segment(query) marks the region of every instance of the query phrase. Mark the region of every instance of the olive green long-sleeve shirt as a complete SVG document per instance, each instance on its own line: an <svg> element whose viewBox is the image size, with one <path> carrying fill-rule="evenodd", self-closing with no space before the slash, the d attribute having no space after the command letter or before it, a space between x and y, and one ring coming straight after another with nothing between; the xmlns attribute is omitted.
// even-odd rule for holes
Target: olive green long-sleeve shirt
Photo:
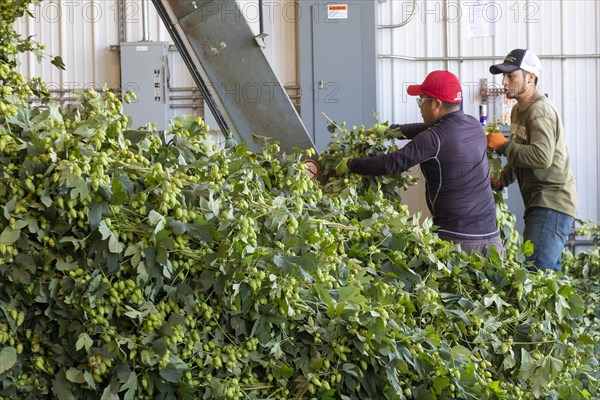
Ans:
<svg viewBox="0 0 600 400"><path fill-rule="evenodd" d="M501 182L504 187L517 179L524 202L526 216L531 207L543 207L555 210L571 216L576 217L577 202L576 185L570 168L568 151L563 126L555 106L545 97L541 96L525 110L521 110L518 104L513 107L511 118L510 140L499 149L500 153L506 155L508 162L502 173Z"/></svg>

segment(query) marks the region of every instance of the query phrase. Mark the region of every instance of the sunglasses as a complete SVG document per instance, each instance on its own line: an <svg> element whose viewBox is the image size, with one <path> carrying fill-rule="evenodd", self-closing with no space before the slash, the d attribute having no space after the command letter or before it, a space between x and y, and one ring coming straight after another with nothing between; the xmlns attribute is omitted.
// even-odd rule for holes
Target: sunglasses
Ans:
<svg viewBox="0 0 600 400"><path fill-rule="evenodd" d="M433 98L429 97L425 98L417 97L416 100L418 106L421 107L424 102L428 100L433 100Z"/></svg>

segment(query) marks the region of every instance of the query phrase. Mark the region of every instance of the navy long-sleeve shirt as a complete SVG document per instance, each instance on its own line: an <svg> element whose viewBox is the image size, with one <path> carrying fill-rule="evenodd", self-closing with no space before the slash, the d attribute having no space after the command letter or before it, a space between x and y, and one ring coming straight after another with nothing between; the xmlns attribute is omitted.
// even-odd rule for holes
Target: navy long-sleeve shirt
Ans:
<svg viewBox="0 0 600 400"><path fill-rule="evenodd" d="M462 110L447 114L430 127L422 123L397 125L391 127L399 128L406 138L412 139L407 145L398 151L367 158L356 158L349 160L348 167L351 172L364 175L377 176L404 172L419 163L426 180L426 201L439 231L458 238L471 239L487 239L498 235L495 206L490 180L490 171L486 153L487 143L483 128L475 118L464 114Z"/></svg>

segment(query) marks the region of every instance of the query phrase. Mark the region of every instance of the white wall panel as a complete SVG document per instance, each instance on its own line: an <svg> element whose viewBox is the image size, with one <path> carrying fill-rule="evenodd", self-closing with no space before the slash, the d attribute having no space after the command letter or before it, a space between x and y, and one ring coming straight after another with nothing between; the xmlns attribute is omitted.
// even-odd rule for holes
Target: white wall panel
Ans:
<svg viewBox="0 0 600 400"><path fill-rule="evenodd" d="M378 25L387 25L403 21L414 3L416 12L405 26L395 29L379 29L378 36L379 70L379 108L382 119L399 123L419 120L420 116L414 102L406 99L406 82L421 81L432 69L447 68L458 75L462 82L465 96L464 111L478 117L479 93L479 80L486 77L490 85L500 86L501 77L489 74L489 65L501 61L512 48L529 48L542 57L543 71L539 84L540 91L547 94L557 106L565 126L572 167L577 182L579 194L579 218L596 220L600 218L599 199L600 144L598 138L600 131L600 62L598 58L600 46L600 2L591 0L501 0L488 4L486 17L495 24L495 35L487 37L468 37L470 21L483 16L473 14L472 0L387 0L380 3ZM500 116L500 99L496 99L490 106L490 119L496 113ZM426 207L422 199L420 207Z"/></svg>
<svg viewBox="0 0 600 400"><path fill-rule="evenodd" d="M31 8L34 18L24 18L17 24L17 28L23 35L32 35L46 46L46 52L49 56L40 63L31 55L22 58L22 70L29 76L42 76L51 89L71 89L85 87L100 86L107 82L111 87L119 84L119 56L117 51L111 51L110 45L118 44L114 7L115 3L111 1L94 1L62 0L52 2L48 1ZM50 56L61 56L66 66L66 71L61 71L50 65Z"/></svg>
<svg viewBox="0 0 600 400"><path fill-rule="evenodd" d="M263 50L273 69L283 85L297 83L296 73L297 69L296 44L296 20L303 17L296 13L295 1L291 0L263 0L262 17L265 36L264 42L265 46ZM255 35L260 34L260 23L261 19L258 0L238 0L239 7Z"/></svg>
<svg viewBox="0 0 600 400"><path fill-rule="evenodd" d="M48 56L40 64L32 54L21 58L21 70L27 77L40 76L47 82L50 89L71 89L102 86L106 83L113 88L120 87L120 60L118 46L121 40L119 29L123 29L124 40L130 42L149 40L173 43L150 0L123 0L123 6L116 0L58 0L44 1L39 5L31 8L34 18L25 17L17 23L17 30L25 36L35 35L36 39L46 45L46 54L53 56L61 55L67 70L61 71L52 66ZM294 0L265 0L263 20L267 37L265 43L265 54L282 84L296 84L297 61L295 43L296 36ZM174 50L169 55L170 83L171 88L195 88L195 83L178 53ZM255 33L259 34L258 0L239 0L240 7ZM196 108L177 108L170 110L173 116L186 112L200 112ZM190 95L191 93L176 92L171 95ZM174 102L190 104L190 100Z"/></svg>

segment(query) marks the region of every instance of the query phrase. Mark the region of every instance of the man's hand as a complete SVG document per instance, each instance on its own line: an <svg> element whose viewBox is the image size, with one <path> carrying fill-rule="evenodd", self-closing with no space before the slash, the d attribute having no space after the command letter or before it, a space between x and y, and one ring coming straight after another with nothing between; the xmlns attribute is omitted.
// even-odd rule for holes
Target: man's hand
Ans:
<svg viewBox="0 0 600 400"><path fill-rule="evenodd" d="M496 191L502 190L502 185L500 181L500 180L493 178L492 177L490 181L492 189Z"/></svg>
<svg viewBox="0 0 600 400"><path fill-rule="evenodd" d="M341 160L341 161L336 168L336 175L341 176L346 174L349 173L348 161L349 161L351 157L346 157Z"/></svg>
<svg viewBox="0 0 600 400"><path fill-rule="evenodd" d="M497 131L493 132L489 132L486 137L488 146L489 147L496 150L503 146L508 140L501 132Z"/></svg>
<svg viewBox="0 0 600 400"><path fill-rule="evenodd" d="M405 139L405 137L403 133L400 128L400 125L394 125L394 124L389 126L385 133L385 137L389 139Z"/></svg>

